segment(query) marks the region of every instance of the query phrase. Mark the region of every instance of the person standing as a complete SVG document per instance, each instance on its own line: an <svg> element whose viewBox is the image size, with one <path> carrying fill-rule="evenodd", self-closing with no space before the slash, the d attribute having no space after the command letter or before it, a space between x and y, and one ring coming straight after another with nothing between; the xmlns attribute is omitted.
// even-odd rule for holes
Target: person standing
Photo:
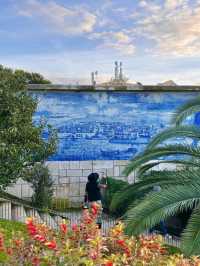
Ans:
<svg viewBox="0 0 200 266"><path fill-rule="evenodd" d="M97 219L97 223L100 229L102 224L102 219L101 214L102 216L102 210L101 195L99 181L99 174L97 173L91 173L88 177L88 181L86 184L84 201L85 205L89 207L94 203L96 203L100 206Z"/></svg>

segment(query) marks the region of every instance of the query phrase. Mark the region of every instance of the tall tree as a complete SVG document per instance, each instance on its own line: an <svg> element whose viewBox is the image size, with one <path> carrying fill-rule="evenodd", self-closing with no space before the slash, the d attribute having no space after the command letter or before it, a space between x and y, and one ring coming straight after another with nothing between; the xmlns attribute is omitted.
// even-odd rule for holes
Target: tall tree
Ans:
<svg viewBox="0 0 200 266"><path fill-rule="evenodd" d="M51 203L53 194L53 182L49 174L49 172L48 167L41 164L41 163L37 163L32 167L26 170L26 181L27 181L31 184L32 190L33 188L32 202L35 207L43 208L47 208L51 207Z"/></svg>
<svg viewBox="0 0 200 266"><path fill-rule="evenodd" d="M43 124L36 126L33 123L32 118L37 106L37 101L28 94L26 87L26 82L23 78L13 71L11 69L0 66L0 188L4 188L14 182L20 177L23 170L28 166L32 165L36 162L44 161L50 155L55 152L57 142L56 133L50 126ZM48 133L48 140L43 140L41 136L45 129Z"/></svg>

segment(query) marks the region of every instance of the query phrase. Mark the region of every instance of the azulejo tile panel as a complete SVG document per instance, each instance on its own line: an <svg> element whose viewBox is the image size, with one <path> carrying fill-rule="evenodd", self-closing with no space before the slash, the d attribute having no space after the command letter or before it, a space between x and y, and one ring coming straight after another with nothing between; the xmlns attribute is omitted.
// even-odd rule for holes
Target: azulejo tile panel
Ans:
<svg viewBox="0 0 200 266"><path fill-rule="evenodd" d="M165 128L169 126L172 115L179 106L189 100L197 96L198 92L127 92L106 91L102 92L88 92L52 91L46 92L38 91L31 94L38 98L38 109L34 116L34 121L37 125L41 119L45 119L51 125L58 130L59 144L58 151L48 160L55 161L78 161L101 160L128 160L144 149L144 148L153 136ZM69 165L70 169L78 169L77 163ZM48 132L44 132L43 137L48 137ZM200 120L196 119L197 123Z"/></svg>

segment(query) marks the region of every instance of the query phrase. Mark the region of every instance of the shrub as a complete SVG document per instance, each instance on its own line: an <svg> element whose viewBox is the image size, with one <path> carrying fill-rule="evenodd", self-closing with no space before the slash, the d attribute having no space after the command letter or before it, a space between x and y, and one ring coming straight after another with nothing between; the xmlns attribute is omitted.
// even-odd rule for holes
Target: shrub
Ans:
<svg viewBox="0 0 200 266"><path fill-rule="evenodd" d="M31 186L34 192L32 198L32 202L35 207L42 208L48 208L51 206L51 202L53 194L53 182L50 177L48 168L40 163L36 163L35 166L27 171L26 180L31 183Z"/></svg>
<svg viewBox="0 0 200 266"><path fill-rule="evenodd" d="M64 212L68 210L69 210L70 206L70 204L69 199L65 198L53 198L51 204L51 209L55 211Z"/></svg>
<svg viewBox="0 0 200 266"><path fill-rule="evenodd" d="M199 257L185 258L181 254L169 255L167 250L163 245L161 236L141 236L137 238L125 236L123 232L125 226L120 222L112 229L106 237L102 237L101 231L96 224L96 219L98 215L99 206L95 203L90 210L84 210L80 224L74 224L70 227L66 222L61 223L58 230L52 230L45 225L37 224L31 217L27 221L27 229L28 239L16 234L12 235L9 244L5 240L4 234L0 232L0 259L3 265L11 266L24 265L47 266L74 266L133 266L146 265L150 266L165 265L178 266L182 265L187 266L196 266L200 265L200 261Z"/></svg>
<svg viewBox="0 0 200 266"><path fill-rule="evenodd" d="M128 183L122 180L117 180L113 178L109 177L107 179L107 186L105 198L105 206L108 211L112 214L117 214L113 212L112 212L110 208L110 205L112 200L115 193L120 191L122 189L128 185Z"/></svg>

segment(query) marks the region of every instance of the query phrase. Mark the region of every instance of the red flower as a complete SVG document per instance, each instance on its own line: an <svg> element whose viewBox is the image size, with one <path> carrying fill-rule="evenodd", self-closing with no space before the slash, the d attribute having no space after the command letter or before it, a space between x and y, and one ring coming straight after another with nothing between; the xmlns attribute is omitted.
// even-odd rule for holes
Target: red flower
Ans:
<svg viewBox="0 0 200 266"><path fill-rule="evenodd" d="M60 224L60 228L61 232L65 233L66 235L67 231L67 225L65 223L61 223L63 224Z"/></svg>
<svg viewBox="0 0 200 266"><path fill-rule="evenodd" d="M39 266L40 262L40 259L36 257L34 257L32 261L32 264L35 266Z"/></svg>
<svg viewBox="0 0 200 266"><path fill-rule="evenodd" d="M113 262L112 261L108 261L103 265L108 266L113 266Z"/></svg>
<svg viewBox="0 0 200 266"><path fill-rule="evenodd" d="M79 230L78 225L77 224L73 224L72 226L72 230L75 232L78 232Z"/></svg>
<svg viewBox="0 0 200 266"><path fill-rule="evenodd" d="M105 266L113 266L113 262L111 261L107 261L109 262L106 262Z"/></svg>
<svg viewBox="0 0 200 266"><path fill-rule="evenodd" d="M8 255L12 255L13 253L13 249L9 247L6 249Z"/></svg>
<svg viewBox="0 0 200 266"><path fill-rule="evenodd" d="M34 236L34 239L40 241L42 243L44 243L46 240L44 236L38 234Z"/></svg>
<svg viewBox="0 0 200 266"><path fill-rule="evenodd" d="M56 249L57 246L55 241L48 241L50 242L46 242L45 245L46 246L50 249Z"/></svg>
<svg viewBox="0 0 200 266"><path fill-rule="evenodd" d="M16 246L21 246L22 242L23 241L19 240L15 239L14 242Z"/></svg>
<svg viewBox="0 0 200 266"><path fill-rule="evenodd" d="M27 228L30 235L33 236L37 234L37 229L34 227L30 226Z"/></svg>
<svg viewBox="0 0 200 266"><path fill-rule="evenodd" d="M96 215L98 212L99 206L95 203L94 202L91 206L91 211L93 215Z"/></svg>
<svg viewBox="0 0 200 266"><path fill-rule="evenodd" d="M125 245L125 241L121 239L117 240L117 243L121 246L123 247Z"/></svg>
<svg viewBox="0 0 200 266"><path fill-rule="evenodd" d="M129 257L131 256L131 253L128 247L126 247L125 250L126 255Z"/></svg>
<svg viewBox="0 0 200 266"><path fill-rule="evenodd" d="M1 250L4 246L4 239L2 234L0 234L0 248Z"/></svg>

